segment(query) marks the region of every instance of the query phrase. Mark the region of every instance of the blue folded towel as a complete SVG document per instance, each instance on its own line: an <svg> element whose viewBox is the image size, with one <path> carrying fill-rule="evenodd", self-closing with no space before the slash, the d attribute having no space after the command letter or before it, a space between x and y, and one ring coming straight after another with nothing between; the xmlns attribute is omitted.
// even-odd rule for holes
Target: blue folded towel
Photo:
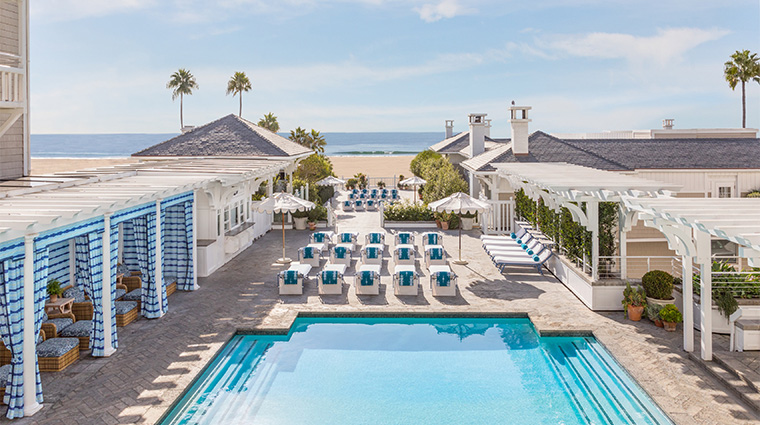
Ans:
<svg viewBox="0 0 760 425"><path fill-rule="evenodd" d="M366 258L370 259L374 259L379 258L379 249L375 247L368 247L366 248L365 249L365 254Z"/></svg>
<svg viewBox="0 0 760 425"><path fill-rule="evenodd" d="M429 255L431 260L438 260L443 259L443 250L440 248L434 248L429 250Z"/></svg>
<svg viewBox="0 0 760 425"><path fill-rule="evenodd" d="M398 259L401 260L409 260L411 257L411 249L409 248L400 248L397 250L398 254Z"/></svg>
<svg viewBox="0 0 760 425"><path fill-rule="evenodd" d="M398 236L400 244L410 244L411 242L412 235L409 233L399 233Z"/></svg>
<svg viewBox="0 0 760 425"><path fill-rule="evenodd" d="M326 234L321 232L317 232L312 235L312 240L317 243L321 243L325 241L326 237Z"/></svg>
<svg viewBox="0 0 760 425"><path fill-rule="evenodd" d="M427 245L434 245L438 244L438 235L433 233L427 235Z"/></svg>
<svg viewBox="0 0 760 425"><path fill-rule="evenodd" d="M352 243L353 241L353 235L349 233L342 233L340 237L340 241L343 243Z"/></svg>
<svg viewBox="0 0 760 425"><path fill-rule="evenodd" d="M339 258L341 259L346 258L347 254L348 251L346 247L335 247L334 249L333 247L334 256L335 258Z"/></svg>
<svg viewBox="0 0 760 425"><path fill-rule="evenodd" d="M360 285L363 286L372 286L374 283L374 272L365 270L360 272Z"/></svg>
<svg viewBox="0 0 760 425"><path fill-rule="evenodd" d="M312 247L306 247L302 248L303 251L302 258L307 259L313 259L314 257L314 253L315 249Z"/></svg>
<svg viewBox="0 0 760 425"><path fill-rule="evenodd" d="M380 233L370 233L369 236L369 243L374 244L378 244L383 243L382 238L383 240L383 235Z"/></svg>
<svg viewBox="0 0 760 425"><path fill-rule="evenodd" d="M451 279L449 272L443 271L436 273L436 282L438 286L444 287L448 287L450 283Z"/></svg>
<svg viewBox="0 0 760 425"><path fill-rule="evenodd" d="M332 270L325 270L327 271L322 271L322 283L323 285L334 284L338 284L338 281L339 275L338 271Z"/></svg>
<svg viewBox="0 0 760 425"><path fill-rule="evenodd" d="M298 271L296 270L286 270L281 272L283 275L283 283L287 285L293 285L298 284Z"/></svg>
<svg viewBox="0 0 760 425"><path fill-rule="evenodd" d="M414 278L415 272L411 271L400 271L399 274L399 282L400 286L412 286L414 282Z"/></svg>

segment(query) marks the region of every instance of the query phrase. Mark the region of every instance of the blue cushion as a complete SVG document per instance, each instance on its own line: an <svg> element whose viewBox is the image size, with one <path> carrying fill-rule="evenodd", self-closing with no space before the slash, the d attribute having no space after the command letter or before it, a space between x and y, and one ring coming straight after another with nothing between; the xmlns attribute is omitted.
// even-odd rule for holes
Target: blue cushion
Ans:
<svg viewBox="0 0 760 425"><path fill-rule="evenodd" d="M116 289L115 290L115 299L118 299L125 295L127 291L124 289L118 288Z"/></svg>
<svg viewBox="0 0 760 425"><path fill-rule="evenodd" d="M522 249L527 250L528 246L527 244L522 244L521 247Z"/></svg>
<svg viewBox="0 0 760 425"><path fill-rule="evenodd" d="M128 313L132 310L137 308L137 302L133 301L116 301L115 306L116 314L119 315Z"/></svg>
<svg viewBox="0 0 760 425"><path fill-rule="evenodd" d="M519 245L523 245L521 244L523 243L521 239L517 239L516 241Z"/></svg>
<svg viewBox="0 0 760 425"><path fill-rule="evenodd" d="M516 239L517 237L515 233L513 231L510 235L512 239Z"/></svg>
<svg viewBox="0 0 760 425"><path fill-rule="evenodd" d="M411 271L402 271L400 272L399 273L399 282L400 286L411 286L413 285L414 281L415 272Z"/></svg>
<svg viewBox="0 0 760 425"><path fill-rule="evenodd" d="M12 367L9 363L0 367L0 388L4 388L8 385Z"/></svg>
<svg viewBox="0 0 760 425"><path fill-rule="evenodd" d="M382 199L386 199L388 195L386 193L382 193L381 196Z"/></svg>
<svg viewBox="0 0 760 425"><path fill-rule="evenodd" d="M117 267L117 274L129 275L130 273L129 268L124 264L118 264Z"/></svg>
<svg viewBox="0 0 760 425"><path fill-rule="evenodd" d="M91 331L93 322L90 320L81 320L67 327L62 330L59 330L59 335L63 337L88 337L91 335Z"/></svg>
<svg viewBox="0 0 760 425"><path fill-rule="evenodd" d="M322 271L322 284L326 285L327 284L338 284L338 279L339 275L338 271L332 270L328 270L326 271Z"/></svg>
<svg viewBox="0 0 760 425"><path fill-rule="evenodd" d="M322 232L318 232L313 234L312 235L312 240L317 243L322 243L324 242L326 238L326 234Z"/></svg>
<svg viewBox="0 0 760 425"><path fill-rule="evenodd" d="M532 249L528 249L530 250L527 250L528 255L532 255L530 256L534 255L534 251Z"/></svg>
<svg viewBox="0 0 760 425"><path fill-rule="evenodd" d="M409 248L400 248L397 250L398 254L398 259L401 260L407 260L411 258L411 249Z"/></svg>
<svg viewBox="0 0 760 425"><path fill-rule="evenodd" d="M75 303L86 302L84 291L76 287L72 287L65 290L63 294L63 298L74 298Z"/></svg>
<svg viewBox="0 0 760 425"><path fill-rule="evenodd" d="M68 318L59 318L55 319L50 319L42 322L45 323L50 323L54 325L55 325L57 332L59 333L65 328L72 325L74 322L72 319ZM48 335L49 337L53 337L53 335Z"/></svg>
<svg viewBox="0 0 760 425"><path fill-rule="evenodd" d="M378 248L374 247L368 247L366 248L365 249L365 254L366 258L370 259L374 259L379 258L379 255L380 251Z"/></svg>
<svg viewBox="0 0 760 425"><path fill-rule="evenodd" d="M348 250L346 247L335 247L334 249L333 247L334 257L337 258L342 259L347 258Z"/></svg>
<svg viewBox="0 0 760 425"><path fill-rule="evenodd" d="M372 244L379 244L383 243L383 234L381 233L374 233L374 232L369 234L369 243Z"/></svg>
<svg viewBox="0 0 760 425"><path fill-rule="evenodd" d="M360 272L360 285L363 286L372 286L374 283L374 272L365 270Z"/></svg>
<svg viewBox="0 0 760 425"><path fill-rule="evenodd" d="M400 244L410 244L412 239L412 234L410 233L400 233L399 232L398 237Z"/></svg>
<svg viewBox="0 0 760 425"><path fill-rule="evenodd" d="M374 205L374 201L370 199L370 200L367 201L367 205L369 206L373 206Z"/></svg>
<svg viewBox="0 0 760 425"><path fill-rule="evenodd" d="M437 272L436 275L436 282L438 286L444 287L448 287L450 283L451 277L449 273L444 271L442 272Z"/></svg>
<svg viewBox="0 0 760 425"><path fill-rule="evenodd" d="M122 300L127 301L140 301L141 299L141 288L137 288L132 291L129 292L123 296Z"/></svg>
<svg viewBox="0 0 760 425"><path fill-rule="evenodd" d="M536 255L533 256L533 261L535 262L539 262L540 260L540 258Z"/></svg>
<svg viewBox="0 0 760 425"><path fill-rule="evenodd" d="M434 248L429 250L429 256L431 260L438 260L443 259L443 250L440 248Z"/></svg>
<svg viewBox="0 0 760 425"><path fill-rule="evenodd" d="M298 284L298 271L296 270L286 270L281 272L281 273L283 277L283 283L287 285L293 285Z"/></svg>
<svg viewBox="0 0 760 425"><path fill-rule="evenodd" d="M38 357L47 358L51 358L60 357L67 353L73 349L78 349L79 341L77 338L50 338L38 344L36 349Z"/></svg>

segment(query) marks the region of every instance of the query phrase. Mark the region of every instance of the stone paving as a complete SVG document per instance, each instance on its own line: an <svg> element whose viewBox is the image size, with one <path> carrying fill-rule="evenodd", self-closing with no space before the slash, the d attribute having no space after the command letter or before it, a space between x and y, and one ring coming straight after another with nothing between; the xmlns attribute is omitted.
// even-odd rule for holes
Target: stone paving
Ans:
<svg viewBox="0 0 760 425"><path fill-rule="evenodd" d="M274 263L280 252L280 231L275 228L239 256L208 278L200 279L201 288L193 293L178 292L169 299L169 313L159 320L141 319L119 330L120 349L110 358L95 359L87 355L63 372L42 374L46 405L36 416L14 421L19 424L105 424L156 423L217 351L238 329L263 328L288 328L299 312L350 312L491 313L526 312L539 330L588 330L597 337L677 424L739 424L760 423L750 410L730 395L681 350L681 332L669 333L647 321L635 322L624 320L622 312L596 313L589 310L569 291L549 274L542 276L528 270L510 269L508 276L501 275L482 250L477 232L464 232L463 237L463 257L471 262L465 266L451 265L459 277L460 292L452 299L431 297L426 269L420 267L423 292L416 297L395 297L391 288L392 261L386 252L380 296L357 296L352 285L339 296L319 296L314 281L306 283L304 296L278 296L275 274L283 268ZM355 230L364 233L379 227L379 213L340 213L340 230ZM286 231L287 252L294 256L297 247L306 245L309 231ZM456 231L448 231L443 244L451 258L457 254Z"/></svg>

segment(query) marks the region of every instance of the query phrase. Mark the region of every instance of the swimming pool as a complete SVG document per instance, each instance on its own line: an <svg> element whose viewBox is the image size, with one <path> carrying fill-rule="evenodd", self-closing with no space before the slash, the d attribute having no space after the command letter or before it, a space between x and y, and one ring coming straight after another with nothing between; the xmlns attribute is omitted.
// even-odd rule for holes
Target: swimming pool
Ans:
<svg viewBox="0 0 760 425"><path fill-rule="evenodd" d="M529 319L456 318L309 318L296 320L288 335L235 335L168 414L162 424L418 424L673 424L593 337L539 337Z"/></svg>

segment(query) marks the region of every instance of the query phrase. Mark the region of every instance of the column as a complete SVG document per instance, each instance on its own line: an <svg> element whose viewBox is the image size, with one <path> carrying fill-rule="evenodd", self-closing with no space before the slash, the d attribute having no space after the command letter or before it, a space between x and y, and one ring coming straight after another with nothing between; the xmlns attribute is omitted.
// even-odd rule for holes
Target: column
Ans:
<svg viewBox="0 0 760 425"><path fill-rule="evenodd" d="M692 257L689 255L682 255L682 275L683 303L682 307L683 319L683 342L684 350L688 352L693 352L694 348L693 305L693 276Z"/></svg>
<svg viewBox="0 0 760 425"><path fill-rule="evenodd" d="M35 309L34 304L35 297L34 266L34 239L38 234L25 235L24 281L23 324L23 368L24 412L25 416L31 416L44 406L36 401L36 346L37 336L34 325L35 321L34 316Z"/></svg>
<svg viewBox="0 0 760 425"><path fill-rule="evenodd" d="M623 211L619 211L619 220L618 224L619 236L619 244L620 266L620 277L623 281L627 279L627 233L625 230L626 221L625 219L627 214Z"/></svg>
<svg viewBox="0 0 760 425"><path fill-rule="evenodd" d="M273 193L273 182L274 176L267 180L267 184L266 189L267 197L271 197Z"/></svg>
<svg viewBox="0 0 760 425"><path fill-rule="evenodd" d="M71 238L69 241L69 284L76 288L76 249L75 238Z"/></svg>
<svg viewBox="0 0 760 425"><path fill-rule="evenodd" d="M598 280L599 258L599 234L598 211L598 201L594 200L586 202L586 213L588 220L588 228L590 228L592 234L591 237L592 247L591 251L592 261L592 280L594 281Z"/></svg>
<svg viewBox="0 0 760 425"><path fill-rule="evenodd" d="M155 258L155 283L158 296L158 307L162 317L163 313L163 304L162 289L163 283L162 258L162 249L161 238L162 232L161 209L161 200L156 200L156 206L155 237L156 241Z"/></svg>
<svg viewBox="0 0 760 425"><path fill-rule="evenodd" d="M112 213L109 212L104 214L104 226L103 239L102 272L103 288L101 292L102 298L104 337L104 357L108 357L116 351L113 347L112 340L112 331L113 327L111 311L112 311L112 302L111 293L115 278L112 274L111 261L111 237L110 218Z"/></svg>
<svg viewBox="0 0 760 425"><path fill-rule="evenodd" d="M198 280L198 271L197 267L198 257L198 248L197 244L198 236L198 223L197 198L197 194L195 191L193 194L192 209L192 227L193 235L192 252L192 256L193 284L193 290L199 289Z"/></svg>
<svg viewBox="0 0 760 425"><path fill-rule="evenodd" d="M701 288L700 293L700 306L701 356L704 361L712 361L712 292L711 271L712 265L710 235L697 230L693 230L693 234L697 252L697 261L700 266L700 284Z"/></svg>

